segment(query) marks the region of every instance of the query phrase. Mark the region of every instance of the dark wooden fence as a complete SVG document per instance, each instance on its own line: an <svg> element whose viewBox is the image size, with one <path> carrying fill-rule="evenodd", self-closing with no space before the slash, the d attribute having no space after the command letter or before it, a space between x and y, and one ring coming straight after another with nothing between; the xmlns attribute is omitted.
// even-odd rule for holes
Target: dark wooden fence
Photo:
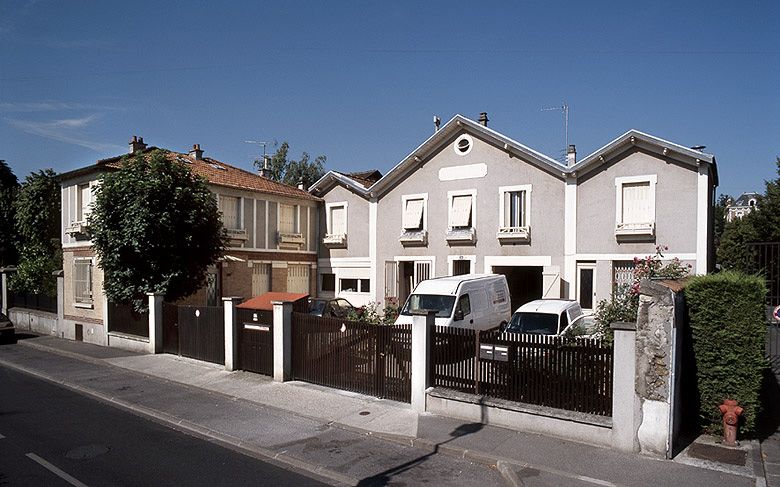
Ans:
<svg viewBox="0 0 780 487"><path fill-rule="evenodd" d="M500 399L606 416L612 415L613 348L599 340L536 335L524 335L491 331L481 332L437 326L433 334L430 378L432 385Z"/></svg>
<svg viewBox="0 0 780 487"><path fill-rule="evenodd" d="M214 363L225 364L224 321L224 308L220 307L198 306L178 306L178 333L179 353L183 356Z"/></svg>
<svg viewBox="0 0 780 487"><path fill-rule="evenodd" d="M236 325L238 329L238 369L249 371L271 376L273 375L274 348L273 343L273 312L266 310L256 310L236 308Z"/></svg>
<svg viewBox="0 0 780 487"><path fill-rule="evenodd" d="M178 321L178 306L172 303L164 302L162 306L163 350L164 353L169 353L178 355L180 349L179 344Z"/></svg>
<svg viewBox="0 0 780 487"><path fill-rule="evenodd" d="M406 402L411 402L411 325L395 326L380 326L329 318L323 318L301 313L293 313L292 324L292 378L326 386Z"/></svg>
<svg viewBox="0 0 780 487"><path fill-rule="evenodd" d="M752 252L755 258L756 270L764 275L768 289L767 304L773 306L780 305L780 242L762 242L758 243L748 243L748 247Z"/></svg>
<svg viewBox="0 0 780 487"><path fill-rule="evenodd" d="M108 302L108 331L149 338L149 312L138 312L134 310L132 304L118 303Z"/></svg>
<svg viewBox="0 0 780 487"><path fill-rule="evenodd" d="M9 291L8 298L8 308L17 307L42 311L57 313L57 296L51 296L44 294L22 293L14 293L13 291Z"/></svg>

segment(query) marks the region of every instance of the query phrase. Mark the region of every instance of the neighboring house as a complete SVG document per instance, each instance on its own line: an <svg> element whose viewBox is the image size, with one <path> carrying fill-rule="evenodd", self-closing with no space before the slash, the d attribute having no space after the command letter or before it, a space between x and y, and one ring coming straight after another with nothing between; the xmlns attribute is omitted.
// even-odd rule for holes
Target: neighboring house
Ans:
<svg viewBox="0 0 780 487"><path fill-rule="evenodd" d="M726 219L729 223L735 219L741 218L751 212L757 203L758 198L760 197L759 193L752 192L748 192L742 194L727 207Z"/></svg>
<svg viewBox="0 0 780 487"><path fill-rule="evenodd" d="M225 257L208 271L207 280L201 291L184 300L184 304L217 305L222 296L252 297L270 291L302 293L315 293L315 287L319 198L301 189L291 187L205 156L197 143L189 153L167 152L171 163L185 164L196 174L205 178L209 187L215 194L230 241ZM103 327L107 320L106 304L102 289L103 275L91 246L87 217L91 209L93 190L102 174L118 169L124 156L116 156L61 175L62 197L62 235L64 282L64 323L61 329L70 331L83 330L83 340L105 344L108 331ZM130 154L151 152L156 147L147 147L142 138L134 137L130 144Z"/></svg>
<svg viewBox="0 0 780 487"><path fill-rule="evenodd" d="M374 182L331 171L313 185L309 192L324 199L327 230L321 236L318 266L318 294L343 296L358 305L368 302L403 302L417 283L431 277L468 273L499 272L508 277L513 307L539 297L577 298L585 309L593 309L597 301L610 296L615 286L631 280L632 258L655 254L657 244L670 247L664 258L678 257L697 273L706 273L713 266L712 213L717 174L715 157L635 130L629 131L578 162L574 146L569 146L565 165L487 127L486 115L477 123L458 114L382 177Z"/></svg>

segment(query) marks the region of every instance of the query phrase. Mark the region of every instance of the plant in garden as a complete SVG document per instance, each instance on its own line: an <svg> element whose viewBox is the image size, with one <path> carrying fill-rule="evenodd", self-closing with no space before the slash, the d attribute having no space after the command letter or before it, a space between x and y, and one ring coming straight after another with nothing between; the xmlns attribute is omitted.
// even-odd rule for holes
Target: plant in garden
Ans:
<svg viewBox="0 0 780 487"><path fill-rule="evenodd" d="M99 265L104 271L104 290L107 297L114 302L133 302L135 309L144 309L147 293L163 294L167 300L174 301L192 294L203 285L207 269L223 254L226 243L226 235L222 226L215 196L208 188L205 180L193 174L185 165L169 160L166 152L157 150L149 154L138 154L131 158L125 158L120 170L105 175L95 191L94 207L89 218L90 230Z"/></svg>
<svg viewBox="0 0 780 487"><path fill-rule="evenodd" d="M15 264L17 259L17 233L15 229L14 220L14 204L19 188L19 184L16 176L4 160L0 160L0 222L4 222L0 226L0 267Z"/></svg>
<svg viewBox="0 0 780 487"><path fill-rule="evenodd" d="M29 175L21 187L14 202L15 226L21 245L19 251L19 264L9 286L17 292L45 294L52 296L56 295L56 279L51 273L60 269L62 265L60 238L60 207L61 203L60 186L53 170L47 169Z"/></svg>
<svg viewBox="0 0 780 487"><path fill-rule="evenodd" d="M380 303L372 301L366 305L350 311L347 317L348 321L359 321L367 324L378 325L389 325L394 323L398 315L398 307L392 305L392 303L388 303L384 308L380 310Z"/></svg>
<svg viewBox="0 0 780 487"><path fill-rule="evenodd" d="M635 322L639 303L640 284L643 279L659 278L678 279L688 276L692 265L684 264L676 257L665 263L663 252L668 250L668 246L658 245L655 254L641 259L637 257L634 258L633 281L631 285L622 289L616 289L611 299L601 300L597 305L594 317L597 332L610 341L612 340L612 331L609 325L614 322Z"/></svg>

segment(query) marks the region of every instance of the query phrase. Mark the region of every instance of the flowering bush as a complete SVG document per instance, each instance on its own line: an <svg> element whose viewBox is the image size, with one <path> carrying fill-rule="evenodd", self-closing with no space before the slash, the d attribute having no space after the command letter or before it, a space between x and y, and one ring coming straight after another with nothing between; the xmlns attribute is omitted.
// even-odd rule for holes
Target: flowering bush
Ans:
<svg viewBox="0 0 780 487"><path fill-rule="evenodd" d="M350 311L346 319L352 321L358 321L369 324L378 325L386 325L393 324L398 315L398 307L393 305L393 302L388 302L384 308L380 310L380 304L372 301L366 305Z"/></svg>
<svg viewBox="0 0 780 487"><path fill-rule="evenodd" d="M633 281L631 285L622 289L616 289L614 294L610 300L602 300L598 303L594 316L596 328L600 334L608 340L612 340L612 332L609 325L614 322L620 321L635 322L637 314L641 280L655 278L678 279L688 276L692 267L690 264L684 264L676 257L664 264L662 252L668 251L668 246L657 245L655 254L641 259L637 257L634 258Z"/></svg>

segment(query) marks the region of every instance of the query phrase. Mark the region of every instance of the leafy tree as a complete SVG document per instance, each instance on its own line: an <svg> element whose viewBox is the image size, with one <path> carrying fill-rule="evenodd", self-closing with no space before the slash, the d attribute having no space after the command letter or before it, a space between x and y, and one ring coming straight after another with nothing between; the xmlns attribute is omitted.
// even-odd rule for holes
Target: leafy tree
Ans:
<svg viewBox="0 0 780 487"><path fill-rule="evenodd" d="M717 249L724 231L726 223L726 218L728 207L733 203L733 198L726 194L719 195L719 197L714 207L713 218L713 224L715 248Z"/></svg>
<svg viewBox="0 0 780 487"><path fill-rule="evenodd" d="M764 195L758 198L755 210L751 214L755 213L753 221L757 232L763 241L780 241L780 157L776 158L777 173L778 177L772 181L766 181L766 187Z"/></svg>
<svg viewBox="0 0 780 487"><path fill-rule="evenodd" d="M14 210L13 203L15 199L19 188L19 184L17 178L4 160L0 160L0 267L16 263L17 257L17 240L14 222Z"/></svg>
<svg viewBox="0 0 780 487"><path fill-rule="evenodd" d="M104 290L108 298L115 302L132 302L137 309L144 309L147 293L163 294L167 300L177 300L192 294L204 284L208 266L214 264L224 251L226 239L215 197L206 185L206 181L193 174L185 165L169 161L164 151L155 151L147 155L140 154L124 160L120 170L105 175L95 191L94 207L88 219L95 251L104 274Z"/></svg>
<svg viewBox="0 0 780 487"><path fill-rule="evenodd" d="M10 284L13 289L18 292L38 293L56 295L56 279L51 273L61 268L60 223L60 185L53 170L47 169L29 175L20 189L14 204L16 229L21 243L19 264Z"/></svg>
<svg viewBox="0 0 780 487"><path fill-rule="evenodd" d="M273 156L269 158L269 178L281 182L288 185L295 186L302 182L307 188L319 179L324 175L324 166L327 158L323 155L319 155L311 162L310 156L307 152L303 152L299 160L293 160L288 158L289 150L289 143L284 141ZM255 161L255 164L258 169L262 168L263 161Z"/></svg>

